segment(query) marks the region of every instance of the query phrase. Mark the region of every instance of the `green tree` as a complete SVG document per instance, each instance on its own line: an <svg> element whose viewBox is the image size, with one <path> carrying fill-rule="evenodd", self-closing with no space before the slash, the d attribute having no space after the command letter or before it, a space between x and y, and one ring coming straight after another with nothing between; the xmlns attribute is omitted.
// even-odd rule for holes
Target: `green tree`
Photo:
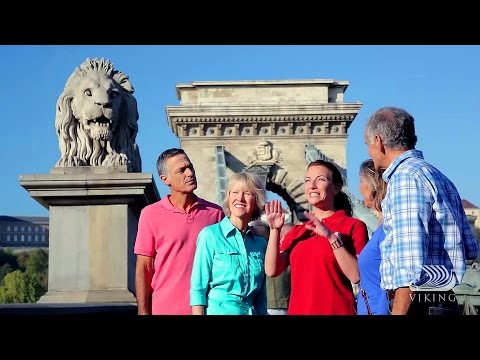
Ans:
<svg viewBox="0 0 480 360"><path fill-rule="evenodd" d="M4 277L2 286L0 286L0 302L5 303L32 303L37 301L37 290L39 286L38 281L33 277L19 270L14 271L9 273Z"/></svg>
<svg viewBox="0 0 480 360"><path fill-rule="evenodd" d="M16 257L14 254L14 259L8 258L9 262L0 267L0 302L5 303L29 303L36 302L42 295L46 293L48 286L48 252L43 249L36 249L34 250L18 252ZM17 268L13 268L10 263L14 264Z"/></svg>
<svg viewBox="0 0 480 360"><path fill-rule="evenodd" d="M8 264L12 267L11 268L15 270L18 269L19 265L18 264L17 258L15 255L8 251L3 250L5 249L0 249L0 266L2 266L6 264Z"/></svg>
<svg viewBox="0 0 480 360"><path fill-rule="evenodd" d="M40 292L40 296L44 294L47 290L48 284L48 252L43 249L35 249L37 250L30 251L26 260L25 265L25 272L30 276L36 279L40 287L38 291Z"/></svg>
<svg viewBox="0 0 480 360"><path fill-rule="evenodd" d="M9 251L5 251L4 249L0 249L0 285L5 275L13 271L18 269L19 267L17 260L17 257Z"/></svg>
<svg viewBox="0 0 480 360"><path fill-rule="evenodd" d="M18 264L18 268L23 271L25 271L27 266L27 262L29 257L30 251L23 250L25 251L16 252L16 256Z"/></svg>
<svg viewBox="0 0 480 360"><path fill-rule="evenodd" d="M1 283L6 274L11 273L9 272L15 271L9 263L6 263L1 266L0 267L0 283Z"/></svg>

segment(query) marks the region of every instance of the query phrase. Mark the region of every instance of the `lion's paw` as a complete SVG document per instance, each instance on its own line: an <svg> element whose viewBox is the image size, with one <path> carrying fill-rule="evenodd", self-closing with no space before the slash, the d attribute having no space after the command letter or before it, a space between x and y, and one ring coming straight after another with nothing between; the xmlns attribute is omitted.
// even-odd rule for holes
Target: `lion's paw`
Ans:
<svg viewBox="0 0 480 360"><path fill-rule="evenodd" d="M109 166L128 165L128 159L126 155L124 154L114 153L116 154L109 154L107 155L102 163L102 165L107 166Z"/></svg>
<svg viewBox="0 0 480 360"><path fill-rule="evenodd" d="M62 158L58 160L55 166L58 167L70 167L81 166L85 166L87 165L85 161L76 156L63 156Z"/></svg>

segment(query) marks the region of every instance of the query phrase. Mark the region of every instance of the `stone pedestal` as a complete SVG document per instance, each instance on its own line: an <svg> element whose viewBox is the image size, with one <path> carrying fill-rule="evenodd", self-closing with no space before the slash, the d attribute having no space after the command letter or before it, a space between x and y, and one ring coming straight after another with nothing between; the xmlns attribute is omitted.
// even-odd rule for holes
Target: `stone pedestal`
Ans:
<svg viewBox="0 0 480 360"><path fill-rule="evenodd" d="M42 303L135 303L134 291L135 257L133 251L140 211L147 205L161 199L151 173L126 173L126 167L86 167L54 168L48 175L20 175L20 185L28 191L32 197L49 210L49 267L48 292L37 302Z"/></svg>

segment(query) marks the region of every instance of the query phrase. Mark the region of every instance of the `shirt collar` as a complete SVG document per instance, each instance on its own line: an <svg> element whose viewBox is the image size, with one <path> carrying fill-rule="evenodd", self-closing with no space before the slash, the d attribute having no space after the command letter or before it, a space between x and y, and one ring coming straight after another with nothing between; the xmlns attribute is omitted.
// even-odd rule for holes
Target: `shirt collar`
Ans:
<svg viewBox="0 0 480 360"><path fill-rule="evenodd" d="M240 230L235 227L230 220L229 217L225 216L221 221L220 223L220 227L222 232L225 237L229 236L233 232L238 231L240 234ZM247 227L245 234L246 235L252 231L252 227L248 226Z"/></svg>
<svg viewBox="0 0 480 360"><path fill-rule="evenodd" d="M184 213L184 211L176 207L170 202L169 197L171 195L166 195L161 201L162 206L167 210L171 211L172 212L179 212ZM201 198L197 196L194 193L195 199L195 203L192 205L191 210L198 206L205 206L206 202Z"/></svg>
<svg viewBox="0 0 480 360"><path fill-rule="evenodd" d="M387 168L384 172L382 176L385 182L389 183L388 182L398 166L404 161L409 158L418 158L423 159L423 155L422 151L414 149L411 149L406 151L400 155L395 158L394 160Z"/></svg>
<svg viewBox="0 0 480 360"><path fill-rule="evenodd" d="M347 215L345 210L337 210L331 215L323 219L324 222L330 226L338 223L339 221L344 219ZM314 225L313 221L309 220L304 224L307 224Z"/></svg>
<svg viewBox="0 0 480 360"><path fill-rule="evenodd" d="M346 215L346 211L344 210L338 210L333 213L333 214L323 220L325 220L330 222L334 222L338 220L343 219Z"/></svg>

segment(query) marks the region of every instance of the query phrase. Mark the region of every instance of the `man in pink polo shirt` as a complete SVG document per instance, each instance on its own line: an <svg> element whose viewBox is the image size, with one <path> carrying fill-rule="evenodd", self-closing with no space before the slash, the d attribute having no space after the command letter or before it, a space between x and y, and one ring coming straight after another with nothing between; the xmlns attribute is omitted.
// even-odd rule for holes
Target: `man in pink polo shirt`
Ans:
<svg viewBox="0 0 480 360"><path fill-rule="evenodd" d="M191 308L189 303L190 281L197 237L199 233L204 227L221 221L224 215L221 207L198 197L193 193L197 186L194 168L188 157L182 149L173 148L164 151L157 160L157 168L160 178L170 189L170 194L161 200L144 208L140 215L134 252L137 256L135 281L138 315L191 315Z"/></svg>

